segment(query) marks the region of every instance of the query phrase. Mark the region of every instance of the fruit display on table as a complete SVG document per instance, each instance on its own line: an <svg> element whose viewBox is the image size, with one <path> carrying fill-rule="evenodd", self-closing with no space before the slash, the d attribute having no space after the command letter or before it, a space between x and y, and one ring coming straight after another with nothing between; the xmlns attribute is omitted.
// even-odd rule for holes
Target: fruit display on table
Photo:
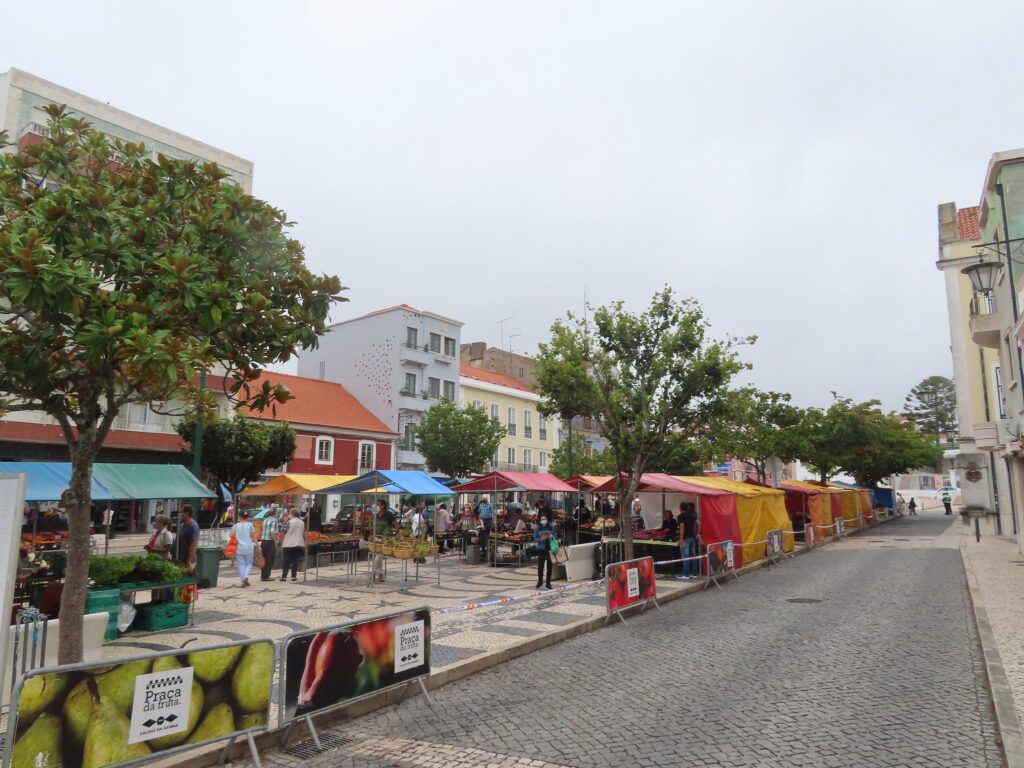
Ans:
<svg viewBox="0 0 1024 768"><path fill-rule="evenodd" d="M206 650L35 676L26 681L19 700L17 729L10 768L99 768L186 745L224 738L235 731L266 726L275 651L268 640L248 645ZM186 729L134 744L128 744L137 676L166 671L192 666L193 676Z"/></svg>

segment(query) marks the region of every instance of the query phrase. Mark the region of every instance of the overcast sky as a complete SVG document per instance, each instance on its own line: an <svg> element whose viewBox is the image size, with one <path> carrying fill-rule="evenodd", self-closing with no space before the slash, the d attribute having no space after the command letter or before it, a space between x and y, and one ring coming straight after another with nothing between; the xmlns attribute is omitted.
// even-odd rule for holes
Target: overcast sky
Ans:
<svg viewBox="0 0 1024 768"><path fill-rule="evenodd" d="M977 205L987 161L992 152L1024 146L1024 102L1018 97L1023 65L1013 31L1024 23L1024 2L681 2L450 1L410 2L217 2L198 3L10 3L5 10L0 70L13 65L255 161L254 193L289 212L313 270L339 274L352 300L332 313L335 320L402 302L464 320L463 339L499 344L499 319L516 352L532 352L564 311L620 299L639 310L663 283L703 302L717 336L758 334L750 380L763 388L791 392L799 405L828 404L831 390L898 409L911 386L930 374L952 375L942 278L936 268L936 204Z"/></svg>

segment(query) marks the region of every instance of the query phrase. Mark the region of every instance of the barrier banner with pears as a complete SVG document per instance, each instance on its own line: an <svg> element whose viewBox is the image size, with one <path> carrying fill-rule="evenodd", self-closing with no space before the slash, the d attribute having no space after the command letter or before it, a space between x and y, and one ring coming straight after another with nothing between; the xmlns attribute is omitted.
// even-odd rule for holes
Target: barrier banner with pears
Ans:
<svg viewBox="0 0 1024 768"><path fill-rule="evenodd" d="M97 662L39 669L27 674L17 689L9 723L7 744L9 768L96 768L161 759L172 753L267 728L275 654L272 641L258 640L211 647L190 652L180 651L119 660L115 664Z"/></svg>
<svg viewBox="0 0 1024 768"><path fill-rule="evenodd" d="M430 674L430 612L428 608L418 608L291 635L284 640L282 652L282 694L280 722L284 724L391 687L408 684Z"/></svg>

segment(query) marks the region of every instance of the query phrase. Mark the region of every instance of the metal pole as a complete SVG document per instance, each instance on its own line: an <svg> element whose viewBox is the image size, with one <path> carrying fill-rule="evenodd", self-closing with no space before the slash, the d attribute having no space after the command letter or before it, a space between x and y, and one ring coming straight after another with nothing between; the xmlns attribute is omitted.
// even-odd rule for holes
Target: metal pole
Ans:
<svg viewBox="0 0 1024 768"><path fill-rule="evenodd" d="M1000 200L1001 215L1003 232L1003 241L1010 285L1011 304L1014 326L1019 318L1019 310L1017 298L1017 289L1010 246L1010 234L1008 228L1008 219L1003 185L1000 183L995 185L995 190ZM1024 380L1024 363L1019 345L1017 351L1018 372L1020 377L1018 380Z"/></svg>
<svg viewBox="0 0 1024 768"><path fill-rule="evenodd" d="M197 411L195 429L193 443L193 462L192 471L197 480L202 481L202 450L203 432L205 416L201 411ZM205 389L207 380L205 370L199 374L199 392L202 393ZM197 498L193 500L193 511L198 519L201 508L202 499Z"/></svg>

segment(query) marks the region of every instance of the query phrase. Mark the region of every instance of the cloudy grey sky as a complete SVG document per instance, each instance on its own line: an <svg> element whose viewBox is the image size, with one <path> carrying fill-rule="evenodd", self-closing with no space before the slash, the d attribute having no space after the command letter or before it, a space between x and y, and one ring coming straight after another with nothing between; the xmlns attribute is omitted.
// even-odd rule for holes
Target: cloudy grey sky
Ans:
<svg viewBox="0 0 1024 768"><path fill-rule="evenodd" d="M333 313L336 320L402 301L465 320L463 339L498 343L501 318L516 351L531 352L564 310L619 299L639 309L664 282L703 301L716 334L758 334L750 379L761 387L791 392L802 405L827 404L830 390L899 407L907 390L925 375L951 373L942 278L935 268L937 203L977 204L987 159L995 151L1024 146L1024 105L1018 97L1022 68L1013 31L1024 23L1024 3L1004 2L659 1L435 0L428 2L248 2L9 3L0 67L16 66L255 161L255 193L290 213L313 269L337 273L352 299Z"/></svg>

